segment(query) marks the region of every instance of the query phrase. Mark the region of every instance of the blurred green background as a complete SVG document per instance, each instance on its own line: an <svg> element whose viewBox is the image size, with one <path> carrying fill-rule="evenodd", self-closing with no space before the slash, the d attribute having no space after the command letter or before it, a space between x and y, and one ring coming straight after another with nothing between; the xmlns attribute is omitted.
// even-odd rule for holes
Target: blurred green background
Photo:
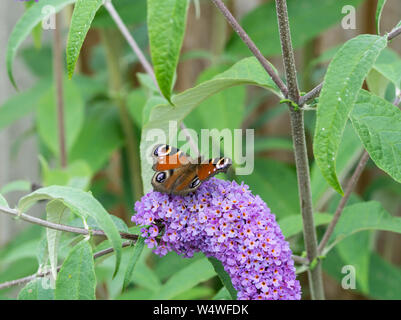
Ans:
<svg viewBox="0 0 401 320"><path fill-rule="evenodd" d="M52 64L52 31L45 31L26 42L18 54L14 75L21 91L17 94L9 81L4 67L0 69L0 116L0 132L0 191L12 205L35 185L71 185L91 191L107 210L130 225L133 206L141 192L133 187L141 172L131 163L126 141L132 138L138 155L142 122L152 104L148 99L149 91L154 90L138 60L118 31L103 7L98 13L86 38L73 79L64 81L68 167L62 170L58 165L58 147ZM280 220L299 215L298 193L287 109L276 96L256 87L234 87L217 94L205 101L185 119L185 125L198 131L202 128L255 128L255 169L252 175L231 177L249 184L254 193L260 195ZM360 33L375 33L375 18L376 0L306 0L288 2L300 86L305 92L320 83L330 61L339 45ZM401 299L401 271L400 234L365 231L350 237L329 253L323 263L326 299ZM190 259L184 259L173 253L159 259L146 248L126 290L122 290L122 273L112 280L114 261L111 257L96 260L97 294L98 299L205 299L226 297L214 270L201 253ZM176 77L175 92L181 92L213 77L250 53L209 0L191 1L184 43ZM44 230L0 215L0 283L35 273L38 267ZM274 1L244 0L229 0L227 5L262 51L283 75ZM392 216L401 215L401 187L371 163L361 178L349 203L377 199ZM149 60L145 0L114 0L115 6ZM331 214L340 199L328 186L315 165L310 147L312 182L315 211ZM361 142L348 127L337 159L338 171L343 179L352 171L362 150ZM11 30L24 10L24 2L9 0L0 3L0 47L5 48ZM400 0L388 0L383 12L381 29L388 32L401 18L401 4ZM343 265L355 265L357 269L357 289L344 291L341 286ZM348 3L356 7L356 29L343 29L340 24L342 17L341 8ZM61 15L63 21L62 38L65 45L72 8L65 8ZM302 234L288 238L295 255L303 252ZM63 234L61 241L61 260L65 257L73 238L70 234ZM314 114L306 112L306 127L309 144L313 135ZM125 106L133 135L128 136L122 121L121 104ZM0 299L16 298L20 287L0 291ZM400 55L401 41L392 41L386 55ZM306 274L299 274L305 300L309 297ZM32 213L43 217L43 207L38 206ZM122 264L127 263L129 252L125 249ZM390 84L385 94L391 95L394 88ZM5 61L5 52L1 50L0 61ZM220 116L211 116L218 109ZM324 230L318 227L318 236Z"/></svg>

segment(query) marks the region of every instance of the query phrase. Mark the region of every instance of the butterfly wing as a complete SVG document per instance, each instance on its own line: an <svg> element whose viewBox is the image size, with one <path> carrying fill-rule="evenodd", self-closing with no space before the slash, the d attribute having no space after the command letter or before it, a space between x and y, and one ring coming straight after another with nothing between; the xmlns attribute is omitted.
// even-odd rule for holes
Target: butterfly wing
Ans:
<svg viewBox="0 0 401 320"><path fill-rule="evenodd" d="M199 163L191 165L191 166L185 169L182 175L179 171L184 170L180 168L174 173L179 176L179 177L174 184L172 191L173 194L179 194L184 195L194 191L200 186L202 182L217 174L221 172L226 172L231 165L231 160L228 158L219 158L211 159L205 162L201 162L201 158L198 158Z"/></svg>
<svg viewBox="0 0 401 320"><path fill-rule="evenodd" d="M191 163L191 158L180 150L174 147L164 144L160 144L155 147L152 154L154 161L153 170L158 171L162 171L175 169L184 165Z"/></svg>
<svg viewBox="0 0 401 320"><path fill-rule="evenodd" d="M168 145L159 145L154 148L153 155L155 162L152 169L156 171L151 182L155 190L160 192L173 194L184 195L196 190L200 186L202 182L208 179L218 173L227 171L232 164L230 158L217 158L211 159L205 162L199 157L197 163L192 163L191 158L189 156L178 149Z"/></svg>
<svg viewBox="0 0 401 320"><path fill-rule="evenodd" d="M200 164L197 170L197 173L199 178L202 182L219 173L222 172L226 173L229 168L232 164L231 159L224 157L220 157L222 158L214 158Z"/></svg>
<svg viewBox="0 0 401 320"><path fill-rule="evenodd" d="M192 164L189 156L178 149L168 145L159 145L154 148L152 156L155 158L153 168L156 172L153 177L151 182L155 190L164 193L179 194L183 195L192 191L190 187L192 181L196 175L196 169L195 164Z"/></svg>

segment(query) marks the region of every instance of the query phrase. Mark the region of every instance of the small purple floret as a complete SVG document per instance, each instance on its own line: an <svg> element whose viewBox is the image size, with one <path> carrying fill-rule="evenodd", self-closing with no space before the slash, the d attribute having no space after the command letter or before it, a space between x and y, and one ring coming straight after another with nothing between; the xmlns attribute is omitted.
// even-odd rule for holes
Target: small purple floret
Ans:
<svg viewBox="0 0 401 320"><path fill-rule="evenodd" d="M186 196L169 195L154 191L147 194L135 204L136 215L132 217L132 221L139 225L146 225L150 226L147 232L143 231L142 235L150 248L156 247L153 252L161 256L173 251L186 257L192 257L195 252L201 251L208 257L214 257L222 262L225 269L231 277L234 288L238 291L237 299L292 299L300 300L301 296L301 288L299 282L296 278L294 263L291 257L291 251L271 211L260 197L251 193L247 185L211 178L200 186L197 191Z"/></svg>

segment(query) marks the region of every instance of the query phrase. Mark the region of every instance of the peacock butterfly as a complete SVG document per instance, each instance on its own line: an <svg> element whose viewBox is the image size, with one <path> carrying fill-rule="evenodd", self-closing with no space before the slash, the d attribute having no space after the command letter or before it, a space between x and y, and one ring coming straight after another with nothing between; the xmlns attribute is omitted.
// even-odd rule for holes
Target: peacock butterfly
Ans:
<svg viewBox="0 0 401 320"><path fill-rule="evenodd" d="M196 190L200 186L202 182L208 179L218 173L222 172L226 173L228 169L232 164L231 159L224 157L210 159L206 161L202 161L202 156L194 160L180 150L167 144L159 144L153 149L152 156L154 160L153 170L156 171L151 182L155 190L164 193L179 195L185 195Z"/></svg>

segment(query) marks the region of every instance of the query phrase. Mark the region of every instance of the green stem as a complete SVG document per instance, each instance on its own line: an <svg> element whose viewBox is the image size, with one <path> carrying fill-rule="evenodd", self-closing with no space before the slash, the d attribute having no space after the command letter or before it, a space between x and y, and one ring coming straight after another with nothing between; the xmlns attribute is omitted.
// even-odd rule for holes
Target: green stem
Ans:
<svg viewBox="0 0 401 320"><path fill-rule="evenodd" d="M118 107L122 129L124 133L127 151L129 166L131 184L133 188L133 194L134 200L139 200L143 193L143 188L141 176L141 170L139 154L139 138L138 138L130 115L127 109L125 99L122 95L124 81L120 64L121 38L119 33L113 30L104 30L99 31L106 50L106 56L109 73L110 89L115 97L115 101Z"/></svg>

